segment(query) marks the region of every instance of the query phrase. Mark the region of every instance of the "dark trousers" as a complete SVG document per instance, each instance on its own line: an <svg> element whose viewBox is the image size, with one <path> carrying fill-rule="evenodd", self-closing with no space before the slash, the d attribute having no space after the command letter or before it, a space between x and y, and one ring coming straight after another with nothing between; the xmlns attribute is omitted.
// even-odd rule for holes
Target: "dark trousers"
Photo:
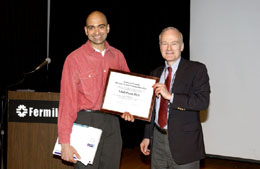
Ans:
<svg viewBox="0 0 260 169"><path fill-rule="evenodd" d="M155 127L154 129L153 138L153 144L151 158L151 169L199 169L200 167L200 162L198 161L192 162L187 164L179 165L176 163L172 157L172 156L169 145L168 136L169 135L163 134Z"/></svg>
<svg viewBox="0 0 260 169"><path fill-rule="evenodd" d="M74 166L75 169L119 169L120 165L121 152L122 148L122 141L119 121L117 116L116 116L109 114L104 113L100 111L80 111L75 122L77 123L86 125L101 129L102 130L102 134L100 142L98 146L93 165L90 165L90 164L86 166L80 162L77 162Z"/></svg>

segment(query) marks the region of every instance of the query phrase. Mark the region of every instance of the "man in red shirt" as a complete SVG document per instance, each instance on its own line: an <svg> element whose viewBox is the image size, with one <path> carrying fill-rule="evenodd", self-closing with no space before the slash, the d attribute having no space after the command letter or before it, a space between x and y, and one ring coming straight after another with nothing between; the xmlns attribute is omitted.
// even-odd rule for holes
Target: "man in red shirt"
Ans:
<svg viewBox="0 0 260 169"><path fill-rule="evenodd" d="M106 39L110 29L110 27L104 14L98 11L93 11L86 19L85 33L88 37L88 41L80 47L67 56L64 65L62 73L58 122L58 132L59 142L62 146L62 154L61 156L63 160L75 163L74 167L78 169L119 169L121 152L122 146L122 142L118 117L111 114L107 114L100 111L104 89L108 73L109 68L125 71L129 71L124 55L117 49L109 45ZM81 162L77 162L73 157L75 154L79 159L80 157L77 152L70 144L70 136L74 122L102 129L102 135L94 161L93 165L84 166ZM121 117L129 121L134 121L133 116L128 113L124 113Z"/></svg>

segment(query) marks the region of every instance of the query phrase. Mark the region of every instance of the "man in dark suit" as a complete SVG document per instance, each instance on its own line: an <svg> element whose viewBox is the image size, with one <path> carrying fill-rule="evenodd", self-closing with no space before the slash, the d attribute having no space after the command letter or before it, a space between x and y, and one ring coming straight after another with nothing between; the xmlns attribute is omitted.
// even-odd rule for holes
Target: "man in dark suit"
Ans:
<svg viewBox="0 0 260 169"><path fill-rule="evenodd" d="M140 145L141 152L146 155L150 154L149 146L151 146L151 169L200 169L200 159L205 158L205 152L202 129L200 119L200 111L208 108L210 91L209 78L206 66L203 64L198 62L190 61L181 58L181 53L184 48L183 37L181 32L177 29L173 27L166 27L161 33L159 37L160 49L162 56L165 60L165 65L159 67L152 72L152 75L160 78L159 82L153 86L156 96L157 96L151 122L146 125L145 128L144 138Z"/></svg>

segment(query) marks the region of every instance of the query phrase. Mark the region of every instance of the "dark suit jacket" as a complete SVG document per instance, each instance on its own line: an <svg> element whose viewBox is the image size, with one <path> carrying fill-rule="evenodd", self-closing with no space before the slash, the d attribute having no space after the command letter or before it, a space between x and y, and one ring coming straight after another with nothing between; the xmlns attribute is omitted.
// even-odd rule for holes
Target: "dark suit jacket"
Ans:
<svg viewBox="0 0 260 169"><path fill-rule="evenodd" d="M205 157L205 152L202 129L200 119L200 111L207 109L209 103L210 87L209 82L209 78L206 67L204 64L198 62L190 61L181 58L176 74L176 75L172 89L172 93L174 93L174 98L173 102L169 106L168 133L170 148L174 161L179 164L183 164L199 160ZM153 111L152 117L152 121L145 126L145 131L144 138L150 138L152 143L152 136L154 125L155 111ZM160 77L162 73L165 66L159 67L152 72L152 76Z"/></svg>

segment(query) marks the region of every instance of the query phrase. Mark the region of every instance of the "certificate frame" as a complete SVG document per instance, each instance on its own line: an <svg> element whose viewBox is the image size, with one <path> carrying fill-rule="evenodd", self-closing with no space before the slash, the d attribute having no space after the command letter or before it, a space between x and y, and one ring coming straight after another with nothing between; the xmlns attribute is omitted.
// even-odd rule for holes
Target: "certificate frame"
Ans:
<svg viewBox="0 0 260 169"><path fill-rule="evenodd" d="M104 91L102 103L101 107L101 111L108 113L119 115L123 114L124 112L128 112L133 115L135 119L151 122L151 116L153 108L155 101L155 94L152 86L159 81L158 77L151 76L130 72L120 71L122 70L109 69L108 75Z"/></svg>

